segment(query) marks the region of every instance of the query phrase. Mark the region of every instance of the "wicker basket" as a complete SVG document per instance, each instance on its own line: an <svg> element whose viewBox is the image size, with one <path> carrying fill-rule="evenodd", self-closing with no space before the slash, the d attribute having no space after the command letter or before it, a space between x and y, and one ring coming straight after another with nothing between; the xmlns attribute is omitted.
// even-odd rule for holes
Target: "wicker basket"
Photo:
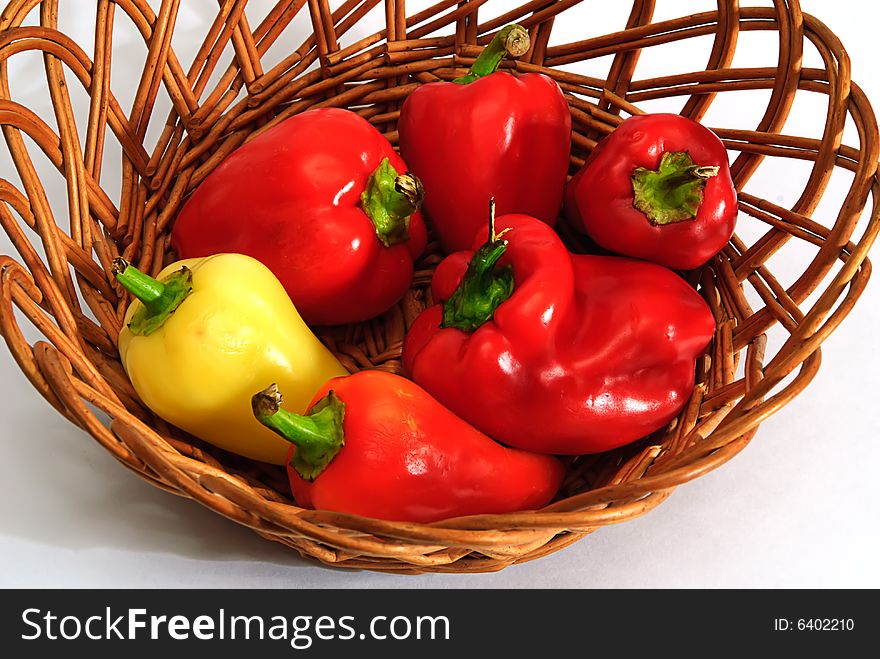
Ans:
<svg viewBox="0 0 880 659"><path fill-rule="evenodd" d="M408 16L404 0L385 0L386 30L351 43L351 30L380 0L346 0L333 11L326 0L281 0L253 30L243 0L224 0L193 63L186 70L170 46L179 0L163 0L156 16L145 0L98 0L94 53L86 53L58 27L58 0L12 0L0 18L0 121L21 185L0 178L0 218L21 259L2 257L2 333L17 362L40 393L69 420L87 431L123 464L154 485L194 500L266 537L331 565L397 572L471 572L495 570L555 552L599 527L639 516L665 500L674 487L718 467L746 447L761 422L795 397L818 372L821 343L853 308L871 273L866 254L880 227L877 207L859 224L870 195L877 199L878 130L870 104L849 77L848 57L837 38L820 22L801 13L796 0L775 0L775 8L740 8L735 0L718 3L718 10L652 24L654 0L635 0L625 30L575 43L550 45L554 21L583 9L576 0L531 0L512 10L513 2L447 0ZM680 97L685 115L701 119L718 93L768 89L766 111L754 130L715 129L736 157L731 168L740 190L768 157L806 160L812 168L801 198L790 209L742 192L740 234L705 268L691 274L719 321L715 340L698 364L697 384L683 413L669 427L633 445L606 454L573 459L560 497L543 511L469 517L430 525L395 523L298 508L291 500L283 469L250 462L212 448L155 418L140 404L119 363L115 345L127 300L109 275L111 259L120 254L152 273L174 259L168 248L168 229L183 200L230 151L283 119L313 106L352 107L395 140L400 102L419 84L459 75L496 29L515 20L532 30L533 49L510 68L553 75L568 95L574 122L572 172L601 137L650 99ZM322 333L322 337L350 369L377 368L398 372L401 342L407 327L428 301L427 283L440 254L431 247L401 305L377 320ZM121 108L109 86L113 25L131 20L149 51L131 111ZM632 81L642 50L708 35L715 39L704 71ZM42 50L55 120L18 105L9 87L6 60L23 50ZM827 117L817 119L821 140L780 134L795 97L804 90L828 95ZM730 68L740 31L767 31L779 39L778 59L761 68ZM40 148L67 182L67 218L54 216L32 158ZM829 227L810 218L837 167L853 172L851 187ZM794 282L784 287L765 265L772 254L808 243ZM117 140L122 153L122 190L101 188L105 140ZM296 16L311 23L314 34L272 66L266 63L270 45L291 40ZM614 57L605 80L572 72L571 64L608 55ZM68 85L82 85L90 98L87 126L76 126ZM156 144L144 145L149 125L165 119L152 110L163 95L173 105ZM825 68L801 68L806 40L815 44ZM47 339L29 345L17 323L27 317ZM785 341L772 355L765 336L776 325L785 329ZM841 145L846 119L854 121L858 145ZM20 27L30 12L39 12L40 27ZM562 234L577 248L579 239L562 225ZM231 53L229 69L216 68Z"/></svg>

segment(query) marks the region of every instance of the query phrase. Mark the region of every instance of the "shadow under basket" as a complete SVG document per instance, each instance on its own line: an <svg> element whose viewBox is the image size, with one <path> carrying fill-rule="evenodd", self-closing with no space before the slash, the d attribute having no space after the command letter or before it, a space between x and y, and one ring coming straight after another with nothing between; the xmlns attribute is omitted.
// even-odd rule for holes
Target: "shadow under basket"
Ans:
<svg viewBox="0 0 880 659"><path fill-rule="evenodd" d="M849 59L835 35L791 0L759 9L721 1L715 11L653 23L654 1L636 1L621 31L568 44L552 40L554 22L588 20L587 3L557 2L443 1L420 13L407 13L404 0L342 2L282 0L265 16L252 16L247 2L221 2L192 64L186 69L171 44L179 1L163 0L156 15L144 0L98 1L93 52L84 52L58 25L58 1L15 0L0 17L0 122L19 181L0 180L0 218L20 258L0 257L3 337L31 384L64 416L96 438L118 461L155 486L192 499L262 535L330 565L405 573L493 571L555 552L605 525L629 520L658 506L675 487L722 465L746 446L762 421L791 401L818 373L821 344L851 310L869 279L868 251L878 231L878 129L865 94L849 79ZM716 314L718 333L697 366L697 383L683 412L670 426L628 447L604 454L570 459L564 488L545 510L452 519L429 525L397 523L300 508L292 501L283 468L266 466L219 451L171 427L144 409L120 365L116 344L128 299L110 276L112 258L121 255L153 275L170 261L168 230L187 195L234 149L284 119L312 107L346 106L367 118L395 144L400 104L418 85L461 75L497 29L514 20L531 30L532 48L521 60L504 64L510 72L542 72L558 80L570 103L574 129L571 171L575 172L593 147L628 115L641 113L657 99L678 100L680 113L701 121L713 102L732 94L753 102L759 89L766 104L753 131L712 126L731 152L733 176L740 194L739 234L703 269L687 274ZM420 263L411 289L399 305L377 320L318 333L351 370L374 368L400 373L400 349L406 330L428 302L430 274L441 256L432 242ZM122 109L110 86L114 31L125 22L146 42L144 71L116 71L117 76L140 76L131 110ZM706 35L715 42L696 72L633 80L639 58L653 48L681 47ZM7 64L24 51L42 51L53 116L40 116L17 100ZM802 195L788 208L743 191L746 183L792 158L808 171ZM824 94L828 112L815 117L815 139L780 134L797 95ZM779 41L761 68L731 68L738 36L759 30ZM33 158L54 165L67 183L66 219L53 212ZM845 193L822 224L811 218L833 176L843 175ZM104 190L102 173L118 166L101 164L114 139L122 149L122 189ZM358 29L366 14L385 9L386 29L361 39ZM768 261L779 252L787 254L785 283L774 277ZM611 64L604 78L577 74L579 64L592 70L605 55ZM18 324L26 317L46 339L30 344ZM823 68L801 68L806 46L818 51ZM303 43L268 62L271 45ZM581 240L562 224L559 230L575 249ZM76 108L70 97L81 98L84 87L89 107ZM852 122L846 136L857 144L842 145L845 122Z"/></svg>

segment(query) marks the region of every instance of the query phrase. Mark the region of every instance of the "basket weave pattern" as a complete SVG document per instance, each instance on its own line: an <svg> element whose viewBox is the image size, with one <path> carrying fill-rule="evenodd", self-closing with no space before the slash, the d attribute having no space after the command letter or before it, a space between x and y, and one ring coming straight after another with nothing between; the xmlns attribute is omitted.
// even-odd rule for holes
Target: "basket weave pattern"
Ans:
<svg viewBox="0 0 880 659"><path fill-rule="evenodd" d="M62 414L89 433L119 461L156 486L193 499L264 536L329 564L388 571L487 572L552 553L602 526L639 516L663 501L676 486L718 467L745 447L762 421L793 399L818 372L821 344L853 307L871 274L866 255L878 231L878 133L873 111L861 90L850 80L848 58L838 39L821 22L801 13L796 0L774 0L774 7L739 7L737 1L719 1L717 10L653 24L654 0L634 0L625 30L573 43L551 44L552 28L579 0L532 0L510 9L512 2L445 0L426 10L408 14L404 0L346 0L282 0L252 29L247 0L223 0L193 63L185 69L170 44L180 0L163 0L156 14L145 0L98 0L94 52L86 53L58 26L58 0L12 0L0 17L0 123L19 178L0 177L0 219L19 255L0 257L0 327L14 357L35 388ZM734 181L740 191L768 156L808 161L812 172L799 200L789 209L741 191L739 223L761 228L757 241L735 237L718 257L688 277L709 302L719 324L715 340L698 364L696 388L681 416L666 428L631 446L602 455L572 459L561 497L542 511L470 517L428 525L394 523L296 507L282 469L253 463L210 447L158 419L141 405L118 360L116 342L128 300L110 274L112 258L121 255L153 275L172 260L167 232L183 200L229 152L282 120L314 106L350 107L368 119L394 143L401 101L420 84L460 76L497 29L514 20L531 30L532 48L520 61L504 65L520 72L539 71L555 77L568 97L574 122L572 173L601 138L651 98L683 97L683 114L700 120L717 95L743 90L771 90L763 118L753 131L712 127L731 150ZM418 266L411 291L394 310L369 322L319 333L350 370L374 367L400 373L401 342L410 323L430 301L429 278L441 256L433 242ZM148 47L132 108L122 108L109 85L114 23L131 20ZM706 35L715 38L706 67L691 73L633 81L639 56L652 47ZM6 60L32 50L42 51L55 117L41 117L14 100ZM821 140L780 134L796 95L805 91L828 95ZM740 32L762 30L778 36L778 59L761 68L730 68ZM772 255L799 240L815 246L793 285L783 286L765 264ZM67 181L67 217L55 217L32 157L51 160ZM826 227L811 217L836 169L852 172L851 189ZM264 64L264 55L277 40L283 43L296 16L309 18L314 34L276 64ZM117 140L123 153L121 191L101 188L105 140ZM386 29L351 43L350 32L369 11L385 9ZM67 85L82 85L90 98L87 127L76 126ZM571 72L570 64L608 55L614 56L606 79ZM808 39L824 60L824 68L803 68L801 55ZM777 324L787 332L784 344L770 355L765 334ZM46 338L30 346L17 323L27 317ZM846 118L856 125L858 145L841 144ZM166 122L156 145L144 144L149 124ZM153 111L159 94L169 97L173 108L166 118ZM21 27L30 12L38 12L40 27ZM561 232L576 250L582 244L562 223ZM870 198L868 223L857 224Z"/></svg>

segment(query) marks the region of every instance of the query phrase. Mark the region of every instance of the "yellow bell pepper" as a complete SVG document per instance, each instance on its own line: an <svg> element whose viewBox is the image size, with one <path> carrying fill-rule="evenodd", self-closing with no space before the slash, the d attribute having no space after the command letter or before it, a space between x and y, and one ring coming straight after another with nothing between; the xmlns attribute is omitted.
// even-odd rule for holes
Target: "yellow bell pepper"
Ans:
<svg viewBox="0 0 880 659"><path fill-rule="evenodd" d="M166 267L155 280L119 258L114 263L115 278L136 298L126 312L125 325L119 336L119 349L122 362L140 399L158 416L207 442L248 458L283 465L290 445L254 419L250 403L253 393L276 381L285 391L287 401L300 413L305 413L314 394L328 379L348 373L306 326L284 289L269 269L253 258L237 254L222 254L199 259L186 259Z"/></svg>

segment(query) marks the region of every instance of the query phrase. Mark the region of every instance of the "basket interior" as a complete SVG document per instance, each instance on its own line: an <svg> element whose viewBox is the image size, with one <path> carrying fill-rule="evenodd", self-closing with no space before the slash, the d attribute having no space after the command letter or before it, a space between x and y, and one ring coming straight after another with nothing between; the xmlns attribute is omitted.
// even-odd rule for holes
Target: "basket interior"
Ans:
<svg viewBox="0 0 880 659"><path fill-rule="evenodd" d="M158 487L190 497L257 532L331 564L399 571L467 571L496 569L552 552L602 525L638 516L659 503L678 485L722 464L746 446L761 421L790 401L817 374L820 344L850 310L868 280L867 252L877 233L876 180L879 141L873 111L859 88L851 84L845 50L824 24L801 13L795 1L751 8L723 1L686 16L680 3L642 1L603 7L620 21L619 32L591 33L592 2L453 2L305 1L197 3L126 1L96 3L93 31L65 33L70 3L11 1L0 18L0 119L8 147L0 156L0 219L18 256L2 258L2 332L14 357L35 387L58 411L86 430L121 462ZM628 115L649 111L678 111L713 128L729 148L741 209L737 235L716 259L685 276L707 299L719 323L715 340L697 365L697 385L681 416L665 429L617 451L571 459L567 480L557 500L542 512L471 517L428 526L395 524L296 507L282 470L222 452L166 424L142 407L124 373L114 347L128 301L109 275L111 258L121 255L152 274L174 260L167 234L182 201L228 153L284 119L312 107L344 106L365 116L396 145L400 104L417 85L461 75L496 29L514 20L531 29L533 48L508 70L545 72L559 81L570 103L574 127L570 172L575 173L596 143ZM411 290L395 309L367 323L315 330L350 370L377 368L400 373L400 343L413 320L430 301L429 277L442 256L433 241L419 263ZM781 177L804 182L800 196L780 199L773 183ZM814 126L785 124L794 104L810 107ZM594 248L562 222L560 232L573 250L587 252ZM675 50L678 70L659 70L652 52ZM381 22L382 33L364 28Z"/></svg>

